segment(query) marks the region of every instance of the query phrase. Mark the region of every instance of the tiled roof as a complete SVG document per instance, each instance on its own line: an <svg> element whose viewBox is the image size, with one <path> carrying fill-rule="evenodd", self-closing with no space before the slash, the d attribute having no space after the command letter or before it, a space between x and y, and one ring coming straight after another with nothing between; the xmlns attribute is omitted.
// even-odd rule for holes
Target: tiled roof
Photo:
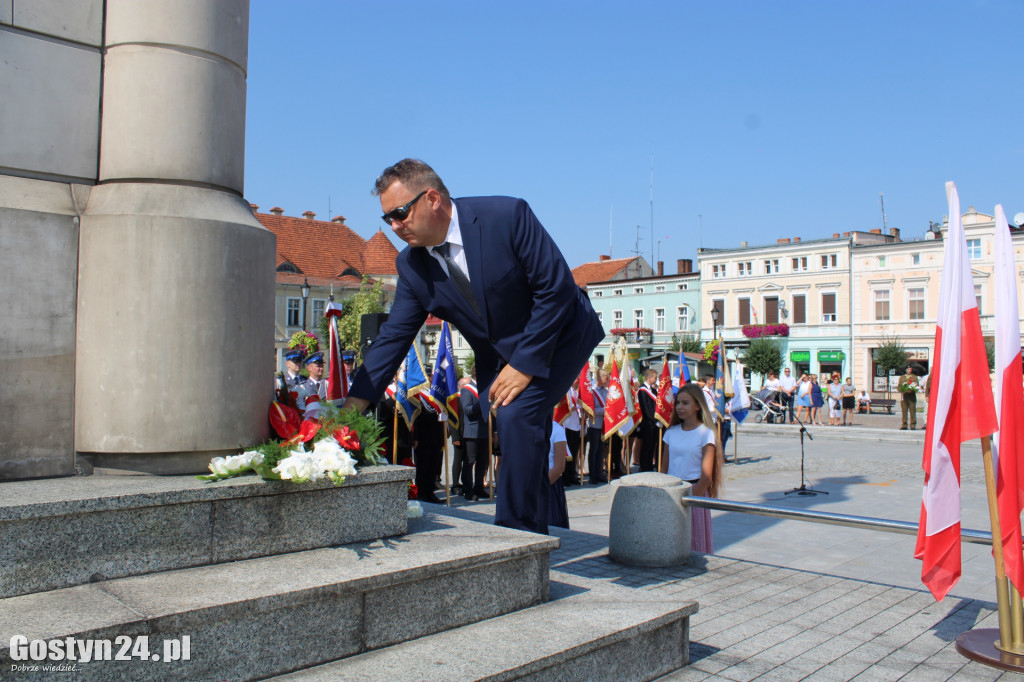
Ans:
<svg viewBox="0 0 1024 682"><path fill-rule="evenodd" d="M336 281L346 270L351 269L363 275L397 275L394 259L398 251L381 231L367 242L344 223L260 213L256 212L255 217L277 237L277 267L286 262L292 263L305 277Z"/></svg>
<svg viewBox="0 0 1024 682"><path fill-rule="evenodd" d="M610 280L629 266L637 257L627 258L586 263L571 270L577 286L585 286L590 283Z"/></svg>
<svg viewBox="0 0 1024 682"><path fill-rule="evenodd" d="M395 264L399 251L382 230L378 230L366 243L363 253L363 260L367 272L377 274L397 274Z"/></svg>

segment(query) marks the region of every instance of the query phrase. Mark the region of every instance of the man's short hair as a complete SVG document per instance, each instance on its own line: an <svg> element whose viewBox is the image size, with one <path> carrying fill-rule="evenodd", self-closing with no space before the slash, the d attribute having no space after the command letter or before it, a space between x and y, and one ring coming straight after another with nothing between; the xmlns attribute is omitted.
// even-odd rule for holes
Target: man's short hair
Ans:
<svg viewBox="0 0 1024 682"><path fill-rule="evenodd" d="M705 381L710 380L714 381L715 377L711 374L705 374L703 378Z"/></svg>
<svg viewBox="0 0 1024 682"><path fill-rule="evenodd" d="M376 180L372 194L377 197L389 188L395 181L401 181L406 188L415 193L431 189L438 191L444 199L450 200L450 194L440 177L429 165L422 161L415 159L406 158L385 169Z"/></svg>

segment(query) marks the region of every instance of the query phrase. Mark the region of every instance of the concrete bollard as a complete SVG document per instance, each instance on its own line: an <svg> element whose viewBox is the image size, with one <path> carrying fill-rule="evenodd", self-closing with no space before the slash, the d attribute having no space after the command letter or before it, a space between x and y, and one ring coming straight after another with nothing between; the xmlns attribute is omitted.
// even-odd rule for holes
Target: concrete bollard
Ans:
<svg viewBox="0 0 1024 682"><path fill-rule="evenodd" d="M614 490L609 525L609 556L614 561L629 565L651 567L665 567L689 563L691 548L691 511L680 503L683 495L690 495L691 485L674 476L653 472L644 472L626 476L613 483Z"/></svg>

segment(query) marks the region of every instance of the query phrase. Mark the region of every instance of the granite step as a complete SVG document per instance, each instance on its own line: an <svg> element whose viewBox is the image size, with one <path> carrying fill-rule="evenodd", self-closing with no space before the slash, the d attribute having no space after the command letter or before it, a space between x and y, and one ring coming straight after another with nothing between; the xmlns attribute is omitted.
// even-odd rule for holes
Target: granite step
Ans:
<svg viewBox="0 0 1024 682"><path fill-rule="evenodd" d="M398 680L426 680L444 682L523 680L598 681L619 682L653 680L687 665L689 654L689 616L697 611L697 602L656 599L636 590L618 587L586 578L559 574L559 582L550 582L551 602L484 621L272 679L305 682L340 680L394 682Z"/></svg>
<svg viewBox="0 0 1024 682"><path fill-rule="evenodd" d="M365 467L337 488L328 481L300 484L262 480L252 475L210 483L189 476L102 475L0 483L0 597L8 597L158 571L206 565L371 540L405 534L407 487L414 471L404 466Z"/></svg>
<svg viewBox="0 0 1024 682"><path fill-rule="evenodd" d="M548 598L549 553L558 546L558 539L466 520L433 515L410 521L410 533L402 537L115 579L52 591L0 599L0 669L12 670L11 636L20 635L29 640L87 640L146 635L151 653L161 653L165 641L189 642L190 660L173 662L146 660L77 662L75 680L262 679L488 619L545 602Z"/></svg>

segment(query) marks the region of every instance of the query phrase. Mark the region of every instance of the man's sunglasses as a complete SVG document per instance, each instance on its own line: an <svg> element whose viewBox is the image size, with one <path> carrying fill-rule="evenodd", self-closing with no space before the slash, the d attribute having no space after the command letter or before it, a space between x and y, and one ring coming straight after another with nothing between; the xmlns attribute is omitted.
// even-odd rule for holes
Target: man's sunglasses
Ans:
<svg viewBox="0 0 1024 682"><path fill-rule="evenodd" d="M394 221L404 221L408 216L412 207L428 190L424 190L408 203L403 206L398 207L383 215L382 216L382 220L390 227Z"/></svg>

